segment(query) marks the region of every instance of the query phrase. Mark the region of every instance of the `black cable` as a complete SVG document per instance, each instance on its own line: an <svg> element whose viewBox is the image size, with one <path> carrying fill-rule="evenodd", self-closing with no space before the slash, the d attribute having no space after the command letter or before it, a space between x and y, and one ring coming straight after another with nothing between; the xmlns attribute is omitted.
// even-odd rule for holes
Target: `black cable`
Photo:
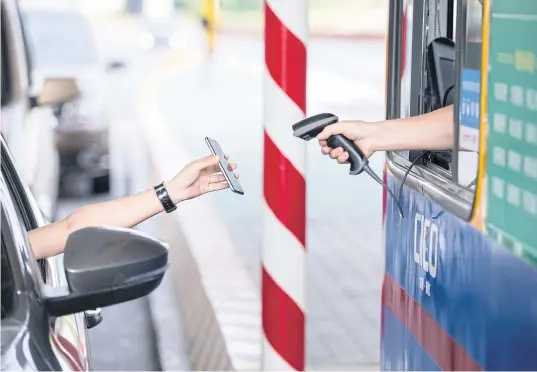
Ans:
<svg viewBox="0 0 537 372"><path fill-rule="evenodd" d="M402 208L400 207L400 203L402 191L404 185L408 176L412 169L417 163L420 160L425 156L431 153L430 151L423 151L418 157L413 160L410 166L405 173L405 174L402 180L396 200L399 206L401 217L404 217L402 212Z"/></svg>
<svg viewBox="0 0 537 372"><path fill-rule="evenodd" d="M455 86L454 84L447 89L444 95L442 102L442 107L445 107L447 103L448 96L450 92Z"/></svg>
<svg viewBox="0 0 537 372"><path fill-rule="evenodd" d="M405 173L400 187L398 197L393 192L375 172L370 168L367 163L364 167L364 171L371 176L374 180L385 188L388 193L389 193L396 203L401 217L404 218L404 213L400 202L401 198L402 189L407 178L411 170L416 164L416 163L426 155L431 153L431 151L424 151L415 159L413 161L410 166Z"/></svg>
<svg viewBox="0 0 537 372"><path fill-rule="evenodd" d="M364 167L364 171L368 174L378 183L384 187L387 191L394 199L398 207L401 217L405 217L401 206L399 201L390 189L376 173L367 165Z"/></svg>

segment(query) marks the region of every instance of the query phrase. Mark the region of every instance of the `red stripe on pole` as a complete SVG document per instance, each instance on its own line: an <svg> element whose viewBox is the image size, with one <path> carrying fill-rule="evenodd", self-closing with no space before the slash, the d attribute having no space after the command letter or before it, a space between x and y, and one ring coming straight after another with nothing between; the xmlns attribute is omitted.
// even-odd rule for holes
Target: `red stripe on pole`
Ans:
<svg viewBox="0 0 537 372"><path fill-rule="evenodd" d="M265 1L265 60L268 71L274 80L280 87L304 113L306 110L306 96L305 92L306 84L306 61L307 55L305 45L291 32L286 27L271 9L269 5Z"/></svg>
<svg viewBox="0 0 537 372"><path fill-rule="evenodd" d="M306 188L305 179L281 152L265 130L264 139L264 194L267 205L273 212L279 221L305 246L306 234L305 222L306 216L305 196Z"/></svg>
<svg viewBox="0 0 537 372"><path fill-rule="evenodd" d="M279 146L265 130L264 135L264 197L267 205L281 224L281 228L266 233L273 234L287 234L286 229L296 238L305 249L306 233L306 184L303 176L290 160L285 157ZM262 272L262 324L266 340L272 347L275 353L293 369L302 371L305 367L305 315L301 309L286 292L287 288L277 285L278 277L272 278L264 266ZM265 0L265 65L272 79L290 100L281 105L296 105L305 115L306 107L306 45L288 29L273 11ZM280 366L274 356L267 356L264 369L271 369L275 365ZM293 123L268 123L277 126L287 126ZM266 254L273 254L270 246L265 246ZM268 110L278 110L280 107L269 107ZM304 272L293 273L302 276ZM307 15L302 13L297 19ZM296 270L292 266L287 270ZM285 256L277 259L286 260Z"/></svg>
<svg viewBox="0 0 537 372"><path fill-rule="evenodd" d="M296 370L303 371L305 367L304 335L305 319L303 312L285 292L280 288L264 268L262 271L263 303L262 321L263 327L267 340L283 359L292 367Z"/></svg>

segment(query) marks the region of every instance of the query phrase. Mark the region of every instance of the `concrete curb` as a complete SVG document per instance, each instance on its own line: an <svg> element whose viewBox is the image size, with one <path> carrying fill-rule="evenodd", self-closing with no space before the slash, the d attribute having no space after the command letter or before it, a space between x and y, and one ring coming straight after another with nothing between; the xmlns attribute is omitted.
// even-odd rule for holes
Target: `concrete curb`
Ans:
<svg viewBox="0 0 537 372"><path fill-rule="evenodd" d="M214 210L209 197L204 197L191 202L182 203L173 215L164 216L170 225L165 230L174 233L164 239L169 242L172 264L169 274L173 289L167 289L177 293L180 311L184 326L187 353L193 370L259 370L261 353L261 324L260 297L242 259L238 254L225 227ZM160 113L157 94L162 83L170 76L186 71L186 66L174 71L165 66L159 66L148 77L143 87L138 107L141 121L141 129L147 144L150 157L153 161L155 174L159 180L172 178L186 163L193 160L176 140L172 143L168 128ZM168 333L167 325L156 321L157 333ZM174 365L174 361L162 360L163 370L169 365ZM161 354L165 360L169 354L164 349ZM184 242L177 242L178 236L184 236ZM197 58L191 53L189 58Z"/></svg>

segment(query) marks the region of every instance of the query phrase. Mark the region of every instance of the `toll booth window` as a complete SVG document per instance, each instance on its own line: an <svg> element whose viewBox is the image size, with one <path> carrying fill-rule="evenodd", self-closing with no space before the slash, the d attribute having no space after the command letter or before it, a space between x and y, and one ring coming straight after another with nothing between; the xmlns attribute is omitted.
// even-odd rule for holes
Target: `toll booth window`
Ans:
<svg viewBox="0 0 537 372"><path fill-rule="evenodd" d="M452 124L455 132L455 145L451 148L443 151L417 150L388 152L388 165L393 175L409 187L425 195L451 213L465 220L470 217L475 194L475 189L479 159L478 146L471 149L466 147L460 148L456 145L462 136L467 136L467 132L459 131L460 121L477 132L475 143L479 144L480 109L481 41L483 7L480 0L468 0L464 2L453 0L440 1L428 0L421 2L413 2L413 16L408 29L412 30L411 42L405 41L411 50L412 62L409 68L403 69L404 73L410 73L410 93L408 98L404 96L407 90L404 84L398 85L394 77L399 67L397 62L388 67L391 89L387 104L387 118L407 117L403 102L410 100L410 116L418 116L449 107L453 108ZM387 44L391 55L397 55L399 48L397 40ZM402 107L397 107L393 102L399 93L402 97ZM397 13L390 17L396 21ZM472 90L469 95L466 89Z"/></svg>
<svg viewBox="0 0 537 372"><path fill-rule="evenodd" d="M1 33L0 31L1 39L1 51L0 55L1 63L1 74L0 78L1 84L1 105L3 106L9 103L11 99L11 84L10 80L9 57L9 53L7 40L6 23L6 18L4 10L2 5L1 18Z"/></svg>
<svg viewBox="0 0 537 372"><path fill-rule="evenodd" d="M459 185L472 188L477 177L478 161L480 117L480 88L482 39L482 15L483 9L481 0L467 0L466 5L464 28L458 32L454 41L443 37L433 40L429 45L427 51L426 67L428 77L426 95L429 99L425 108L426 112L453 105L455 109L454 124L457 128L456 132L458 145L456 155L452 150L428 153L424 158L424 163L449 179L454 179Z"/></svg>

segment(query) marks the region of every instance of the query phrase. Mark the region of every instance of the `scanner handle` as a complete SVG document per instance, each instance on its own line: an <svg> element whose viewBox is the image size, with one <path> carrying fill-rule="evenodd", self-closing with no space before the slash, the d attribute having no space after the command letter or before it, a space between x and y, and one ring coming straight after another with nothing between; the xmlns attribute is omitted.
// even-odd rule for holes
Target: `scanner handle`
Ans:
<svg viewBox="0 0 537 372"><path fill-rule="evenodd" d="M350 168L349 175L357 175L363 172L363 171L368 164L368 160L360 149L355 143L344 136L340 134L331 136L327 139L327 143L330 148L334 149L340 147L345 151L349 153L349 158Z"/></svg>

